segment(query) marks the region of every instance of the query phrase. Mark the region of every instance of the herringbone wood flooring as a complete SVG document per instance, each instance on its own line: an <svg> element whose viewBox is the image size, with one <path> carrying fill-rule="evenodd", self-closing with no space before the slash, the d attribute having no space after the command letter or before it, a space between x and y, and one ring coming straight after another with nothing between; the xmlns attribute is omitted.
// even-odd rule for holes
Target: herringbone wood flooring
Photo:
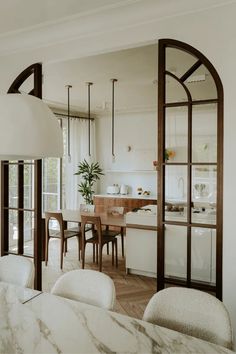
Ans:
<svg viewBox="0 0 236 354"><path fill-rule="evenodd" d="M118 268L112 266L111 259L111 255L106 255L106 245L103 251L103 272L111 277L115 283L116 293L116 304L115 311L127 315L137 318L142 318L145 307L152 296L156 291L156 279L142 276L132 275L126 275L125 266L125 262L120 253L119 254L119 263ZM60 247L59 240L54 239L50 240L49 249L49 259L48 266L43 265L43 291L49 292L59 276L68 271L81 268L81 265L77 258L78 252L78 246L76 237L68 240L68 251L66 257L64 257L64 262L63 271L60 270L59 261L59 249ZM98 266L92 262L92 249L89 244L86 247L86 251L85 268L97 270ZM118 242L119 251L121 249L120 244L120 238Z"/></svg>

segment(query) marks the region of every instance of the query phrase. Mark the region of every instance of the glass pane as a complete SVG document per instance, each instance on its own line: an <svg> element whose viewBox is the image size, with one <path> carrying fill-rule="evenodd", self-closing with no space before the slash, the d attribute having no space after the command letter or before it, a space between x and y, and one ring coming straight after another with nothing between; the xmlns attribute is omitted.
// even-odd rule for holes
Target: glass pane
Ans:
<svg viewBox="0 0 236 354"><path fill-rule="evenodd" d="M216 230L203 228L192 228L191 253L191 280L195 281L193 280L208 282L215 284L216 278L215 280L216 270Z"/></svg>
<svg viewBox="0 0 236 354"><path fill-rule="evenodd" d="M192 162L217 162L217 104L209 104L207 105L201 105L193 106L192 117Z"/></svg>
<svg viewBox="0 0 236 354"><path fill-rule="evenodd" d="M11 252L18 253L18 211L14 210L9 210L9 249Z"/></svg>
<svg viewBox="0 0 236 354"><path fill-rule="evenodd" d="M24 165L24 208L28 208L32 209L34 207L33 202L34 193L33 192L33 185L34 177L33 175L34 169L33 165Z"/></svg>
<svg viewBox="0 0 236 354"><path fill-rule="evenodd" d="M204 65L201 65L190 77L186 79L185 84L189 90L191 94L192 98L192 100L198 100L213 99L217 98L217 92L215 83L213 77Z"/></svg>
<svg viewBox="0 0 236 354"><path fill-rule="evenodd" d="M166 114L165 129L166 133L165 142L165 154L166 162L187 162L187 154L188 132L188 107L170 107L166 109Z"/></svg>
<svg viewBox="0 0 236 354"><path fill-rule="evenodd" d="M56 158L48 158L43 160L43 211L52 211L60 209L60 175L59 166L60 166L59 162L60 160Z"/></svg>
<svg viewBox="0 0 236 354"><path fill-rule="evenodd" d="M198 166L192 166L192 199L193 203L192 212L192 222L208 224L216 224L216 209L217 187L217 166L205 166L202 165Z"/></svg>
<svg viewBox="0 0 236 354"><path fill-rule="evenodd" d="M165 225L165 277L169 276L182 278L186 279L187 273L187 227L170 225Z"/></svg>
<svg viewBox="0 0 236 354"><path fill-rule="evenodd" d="M9 207L18 207L18 165L9 165Z"/></svg>
<svg viewBox="0 0 236 354"><path fill-rule="evenodd" d="M193 55L179 49L173 48L166 48L166 69L174 74L179 78L181 78L192 66L197 60Z"/></svg>
<svg viewBox="0 0 236 354"><path fill-rule="evenodd" d="M34 242L34 213L32 212L24 211L24 254L33 256Z"/></svg>
<svg viewBox="0 0 236 354"><path fill-rule="evenodd" d="M172 77L168 75L166 75L166 103L177 102L187 102L188 100L187 95L185 90L182 86L177 80Z"/></svg>
<svg viewBox="0 0 236 354"><path fill-rule="evenodd" d="M179 166L173 165L175 166L166 166L165 171L165 220L181 221L185 222L187 218L187 166Z"/></svg>

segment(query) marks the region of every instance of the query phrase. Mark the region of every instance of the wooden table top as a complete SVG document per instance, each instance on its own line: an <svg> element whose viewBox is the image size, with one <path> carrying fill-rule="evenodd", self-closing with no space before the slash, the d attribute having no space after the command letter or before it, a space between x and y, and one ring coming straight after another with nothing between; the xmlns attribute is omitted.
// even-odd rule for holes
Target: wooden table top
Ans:
<svg viewBox="0 0 236 354"><path fill-rule="evenodd" d="M112 226L117 227L126 227L126 224L125 215L119 215L121 214L115 215L104 213L83 213L85 212L81 213L84 215L99 216L101 217L101 224L104 225ZM63 221L80 223L81 221L81 214L79 210L65 209L63 210L59 210L59 212L62 212L63 217Z"/></svg>

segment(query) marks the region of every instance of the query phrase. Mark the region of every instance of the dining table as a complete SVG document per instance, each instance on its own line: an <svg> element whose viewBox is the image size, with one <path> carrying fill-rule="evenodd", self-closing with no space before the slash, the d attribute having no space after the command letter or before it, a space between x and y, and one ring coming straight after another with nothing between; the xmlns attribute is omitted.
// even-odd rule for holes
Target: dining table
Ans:
<svg viewBox="0 0 236 354"><path fill-rule="evenodd" d="M67 222L81 223L81 214L85 215L96 216L100 216L101 220L101 224L104 226L108 226L125 228L126 224L125 215L116 213L99 212L101 213L94 212L90 212L88 213L84 212L80 212L80 210L64 209L60 210L58 210L58 212L62 212L63 219L66 223Z"/></svg>
<svg viewBox="0 0 236 354"><path fill-rule="evenodd" d="M45 354L58 353L62 354L97 353L179 353L213 353L234 353L231 351L218 345L140 320L77 301L70 300L51 294L23 288L15 285L0 282L0 354Z"/></svg>

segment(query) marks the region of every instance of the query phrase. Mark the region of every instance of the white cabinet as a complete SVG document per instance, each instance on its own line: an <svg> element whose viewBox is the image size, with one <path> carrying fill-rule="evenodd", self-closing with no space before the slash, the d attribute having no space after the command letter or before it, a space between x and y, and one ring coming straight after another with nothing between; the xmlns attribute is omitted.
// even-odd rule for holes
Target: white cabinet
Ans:
<svg viewBox="0 0 236 354"><path fill-rule="evenodd" d="M165 227L165 276L172 276L177 277L186 278L187 274L187 228L183 226L167 225Z"/></svg>
<svg viewBox="0 0 236 354"><path fill-rule="evenodd" d="M126 265L127 271L131 273L155 277L157 276L157 231L147 230L132 228L126 228Z"/></svg>
<svg viewBox="0 0 236 354"><path fill-rule="evenodd" d="M195 280L208 282L215 283L216 278L215 277L216 271L215 266L216 268L216 232L214 229L196 228L192 228L192 263L191 267L192 275L192 280Z"/></svg>
<svg viewBox="0 0 236 354"><path fill-rule="evenodd" d="M127 271L131 273L155 277L157 276L157 232L156 228L157 224L157 205L148 205L142 209L147 209L146 211L144 210L136 212L130 212L126 214L126 222L127 226L126 231L126 267Z"/></svg>
<svg viewBox="0 0 236 354"><path fill-rule="evenodd" d="M198 228L192 228L191 247L191 275L192 281L199 281L215 283L216 250L216 235L214 229ZM186 279L187 275L187 228L183 226L166 225L165 232L165 276L172 276Z"/></svg>

